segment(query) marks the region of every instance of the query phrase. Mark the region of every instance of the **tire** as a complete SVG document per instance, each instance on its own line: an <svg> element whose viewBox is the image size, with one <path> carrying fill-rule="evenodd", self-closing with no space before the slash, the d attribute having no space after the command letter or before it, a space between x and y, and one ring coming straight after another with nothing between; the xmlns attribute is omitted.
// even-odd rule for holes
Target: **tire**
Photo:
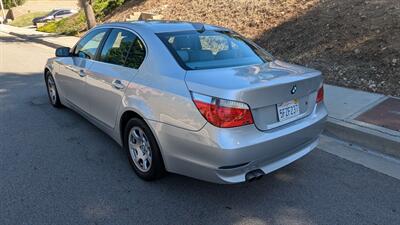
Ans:
<svg viewBox="0 0 400 225"><path fill-rule="evenodd" d="M46 81L47 92L49 99L50 102L52 106L58 108L62 107L62 106L57 89L56 84L52 75L48 70L45 77L46 77L45 81Z"/></svg>
<svg viewBox="0 0 400 225"><path fill-rule="evenodd" d="M144 180L148 181L157 180L165 175L165 169L161 153L160 152L159 147L150 129L144 121L138 118L131 118L128 122L124 130L124 140L123 147L127 153L129 161L133 169L138 176Z"/></svg>

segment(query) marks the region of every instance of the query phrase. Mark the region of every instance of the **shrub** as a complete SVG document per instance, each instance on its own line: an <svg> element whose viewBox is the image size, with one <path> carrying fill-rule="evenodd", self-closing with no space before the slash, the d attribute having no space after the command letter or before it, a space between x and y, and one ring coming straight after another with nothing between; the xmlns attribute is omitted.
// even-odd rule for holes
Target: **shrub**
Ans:
<svg viewBox="0 0 400 225"><path fill-rule="evenodd" d="M50 33L58 33L68 35L77 35L86 28L86 20L83 11L79 11L78 13L70 17L62 19L58 21L49 22L43 26L38 28L38 32L39 31Z"/></svg>

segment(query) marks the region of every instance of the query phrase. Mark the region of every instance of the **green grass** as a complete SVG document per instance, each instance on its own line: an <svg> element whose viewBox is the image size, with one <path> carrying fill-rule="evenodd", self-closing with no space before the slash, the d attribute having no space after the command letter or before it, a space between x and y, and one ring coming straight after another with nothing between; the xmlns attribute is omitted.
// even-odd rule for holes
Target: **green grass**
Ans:
<svg viewBox="0 0 400 225"><path fill-rule="evenodd" d="M39 28L38 27L38 31L50 33L56 33L68 35L78 35L86 30L86 20L84 12L81 10L77 14L67 18L57 21L50 22ZM123 4L125 0L95 0L93 7L96 17L97 22L101 21L104 17L114 9L119 6Z"/></svg>
<svg viewBox="0 0 400 225"><path fill-rule="evenodd" d="M33 13L28 13L20 16L11 22L11 24L12 26L23 27L32 25L32 20L33 18L43 16L47 14L49 12L31 12Z"/></svg>

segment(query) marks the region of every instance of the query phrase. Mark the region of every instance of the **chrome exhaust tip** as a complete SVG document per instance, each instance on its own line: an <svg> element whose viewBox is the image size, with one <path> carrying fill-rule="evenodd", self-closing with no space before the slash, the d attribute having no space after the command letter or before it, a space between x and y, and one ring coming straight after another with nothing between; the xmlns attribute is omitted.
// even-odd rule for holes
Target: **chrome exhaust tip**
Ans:
<svg viewBox="0 0 400 225"><path fill-rule="evenodd" d="M252 171L251 171L247 173L246 172L245 178L247 182L252 182L252 181L261 179L264 174L265 176L265 174L261 169L257 169Z"/></svg>

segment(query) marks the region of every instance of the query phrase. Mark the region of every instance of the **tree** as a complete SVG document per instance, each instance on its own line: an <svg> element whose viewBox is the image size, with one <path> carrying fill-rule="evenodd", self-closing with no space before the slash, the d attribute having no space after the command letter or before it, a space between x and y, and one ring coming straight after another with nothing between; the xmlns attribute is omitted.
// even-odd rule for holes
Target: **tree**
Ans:
<svg viewBox="0 0 400 225"><path fill-rule="evenodd" d="M96 20L92 5L92 0L80 0L81 7L83 8L86 18L88 29L89 29L93 28L96 24Z"/></svg>
<svg viewBox="0 0 400 225"><path fill-rule="evenodd" d="M26 1L24 0L2 0L4 4L4 7L7 9L20 5L21 5Z"/></svg>

